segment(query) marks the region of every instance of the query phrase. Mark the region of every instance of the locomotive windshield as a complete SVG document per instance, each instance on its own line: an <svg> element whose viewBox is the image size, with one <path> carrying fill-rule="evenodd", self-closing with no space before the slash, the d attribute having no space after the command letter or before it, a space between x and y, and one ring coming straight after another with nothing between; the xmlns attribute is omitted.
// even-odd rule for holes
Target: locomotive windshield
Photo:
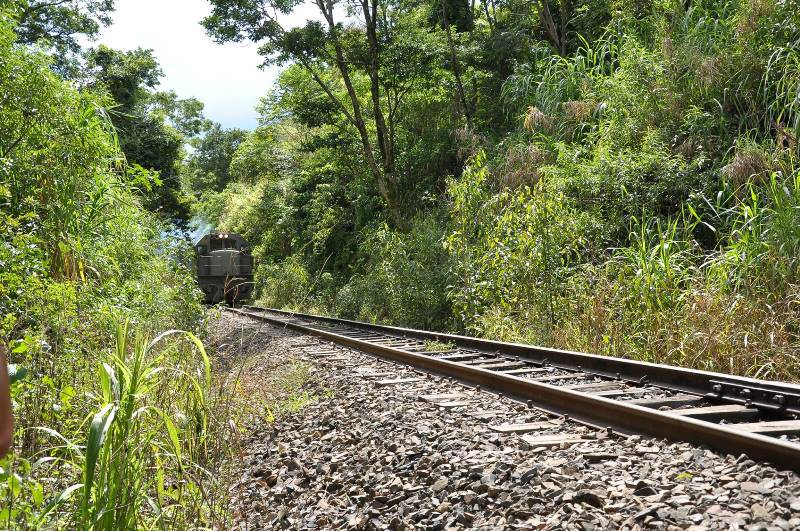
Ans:
<svg viewBox="0 0 800 531"><path fill-rule="evenodd" d="M226 238L212 238L210 242L211 251L230 249L236 249L236 242L234 239Z"/></svg>

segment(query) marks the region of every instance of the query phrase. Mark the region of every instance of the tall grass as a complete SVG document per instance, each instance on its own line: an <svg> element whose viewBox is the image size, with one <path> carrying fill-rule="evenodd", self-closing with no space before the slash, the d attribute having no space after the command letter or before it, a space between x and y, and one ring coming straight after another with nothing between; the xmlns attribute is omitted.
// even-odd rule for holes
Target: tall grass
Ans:
<svg viewBox="0 0 800 531"><path fill-rule="evenodd" d="M600 345L603 351L651 361L665 362L768 378L800 379L800 305L800 172L788 177L774 172L764 184L751 183L745 186L745 194L735 190L723 204L731 205L712 214L727 230L718 233L720 246L703 254L691 238L692 230L704 220L696 211L692 223L652 221L649 232L643 228L631 237L631 246L617 251L600 282L605 288L586 296L583 319L601 321L600 332L607 340ZM577 340L574 327L564 326L572 330L560 334L562 340L574 347L598 346L597 338ZM616 271L616 276L606 276L609 271Z"/></svg>
<svg viewBox="0 0 800 531"><path fill-rule="evenodd" d="M780 142L800 153L800 105L800 24L795 17L793 23L785 23L780 26L783 30L788 32L794 29L796 33L790 36L791 41L775 49L770 56L764 73L762 77L759 93L760 99L767 111L763 117L765 129L777 128Z"/></svg>
<svg viewBox="0 0 800 531"><path fill-rule="evenodd" d="M196 329L203 312L192 276L179 257L184 245L171 246L165 225L140 206L141 197L125 169L117 137L104 109L110 101L92 91L81 91L51 71L49 58L29 47L17 44L9 16L0 8L0 232L0 344L10 345L10 362L27 370L28 377L12 386L15 421L15 448L0 464L0 528L124 529L210 526L219 521L217 489L212 473L225 449L217 440L228 440L208 395L211 384L209 360L196 336L172 331L148 342L144 338L166 328Z"/></svg>
<svg viewBox="0 0 800 531"><path fill-rule="evenodd" d="M86 398L94 405L76 432L86 434L81 441L70 434L62 434L47 425L28 429L45 433L55 443L39 451L33 476L73 478L71 482L62 483L62 491L41 503L41 510L32 514L17 514L17 522L40 527L110 530L147 528L178 529L207 525L222 521L224 514L218 511L219 493L214 470L225 449L209 439L227 440L226 420L213 417L216 405L209 402L211 386L211 363L201 341L194 334L174 330L166 332L149 341L140 333L131 333L127 321L118 321L113 347L99 364L95 373L96 387ZM28 486L34 490L35 478L30 477Z"/></svg>
<svg viewBox="0 0 800 531"><path fill-rule="evenodd" d="M643 313L653 312L669 309L679 311L685 302L684 295L692 280L694 269L691 242L686 239L678 219L663 221L658 218L644 220L633 219L633 229L630 234L631 245L617 250L613 259L619 264L619 279L625 286L626 305Z"/></svg>

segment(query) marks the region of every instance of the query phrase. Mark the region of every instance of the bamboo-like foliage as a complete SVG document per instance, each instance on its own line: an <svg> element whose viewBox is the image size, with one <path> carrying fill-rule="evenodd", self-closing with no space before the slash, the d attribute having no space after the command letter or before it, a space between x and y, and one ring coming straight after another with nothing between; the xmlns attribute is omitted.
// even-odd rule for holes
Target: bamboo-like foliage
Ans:
<svg viewBox="0 0 800 531"><path fill-rule="evenodd" d="M762 80L761 94L768 112L764 114L765 126L778 128L779 143L796 150L800 150L800 42L796 42L786 46L782 46L776 49L770 57L767 67Z"/></svg>
<svg viewBox="0 0 800 531"><path fill-rule="evenodd" d="M199 465L205 455L208 420L207 394L211 384L210 361L200 340L189 332L167 331L148 343L142 335L131 336L127 322L119 321L114 349L96 372L100 390L96 396L97 410L89 416L85 445L69 443L68 464L81 471L81 482L69 486L39 514L39 523L50 525L67 525L83 529L133 529L157 524L188 522L194 514L193 499L198 493L197 478L207 474ZM74 495L79 497L74 503L69 499Z"/></svg>

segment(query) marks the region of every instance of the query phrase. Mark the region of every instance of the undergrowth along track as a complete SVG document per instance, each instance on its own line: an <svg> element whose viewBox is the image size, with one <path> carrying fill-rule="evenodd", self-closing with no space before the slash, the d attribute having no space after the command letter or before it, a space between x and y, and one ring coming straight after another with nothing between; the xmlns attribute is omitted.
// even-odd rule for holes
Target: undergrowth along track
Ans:
<svg viewBox="0 0 800 531"><path fill-rule="evenodd" d="M800 386L670 366L527 345L500 342L469 337L386 326L320 316L247 306L232 311L277 326L289 328L398 362L450 377L524 401L529 405L557 415L567 415L580 422L626 434L638 434L703 445L732 454L744 453L752 458L773 463L779 467L800 472Z"/></svg>

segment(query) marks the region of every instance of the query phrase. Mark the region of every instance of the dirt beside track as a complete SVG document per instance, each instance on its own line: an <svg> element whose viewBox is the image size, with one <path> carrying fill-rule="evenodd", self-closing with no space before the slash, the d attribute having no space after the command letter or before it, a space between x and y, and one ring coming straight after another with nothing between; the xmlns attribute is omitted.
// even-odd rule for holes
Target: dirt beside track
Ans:
<svg viewBox="0 0 800 531"><path fill-rule="evenodd" d="M553 417L511 400L305 336L226 313L214 325L213 341L219 354L216 364L236 379L238 392L253 396L253 413L241 428L247 435L231 481L233 525L238 529L576 529L744 529L787 530L800 528L800 479L795 473L779 471L741 456L725 456L686 444L619 436ZM502 424L541 423L553 423L535 434L499 433L489 426Z"/></svg>

